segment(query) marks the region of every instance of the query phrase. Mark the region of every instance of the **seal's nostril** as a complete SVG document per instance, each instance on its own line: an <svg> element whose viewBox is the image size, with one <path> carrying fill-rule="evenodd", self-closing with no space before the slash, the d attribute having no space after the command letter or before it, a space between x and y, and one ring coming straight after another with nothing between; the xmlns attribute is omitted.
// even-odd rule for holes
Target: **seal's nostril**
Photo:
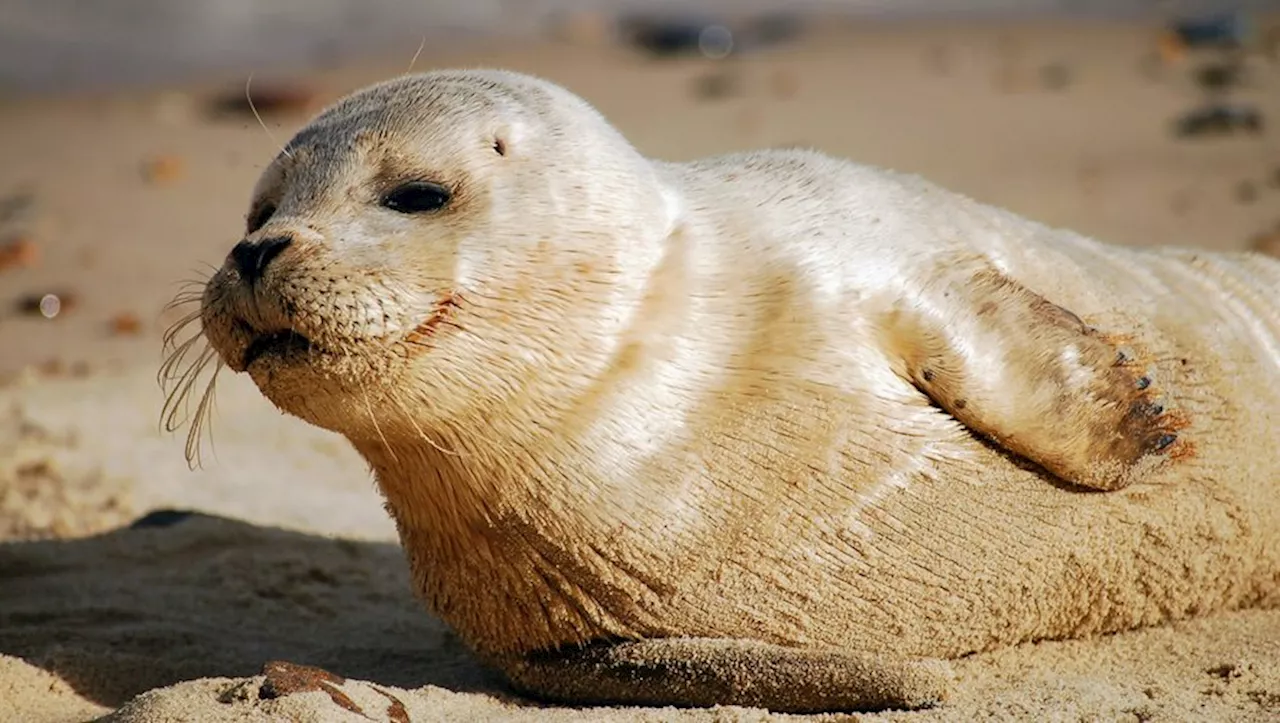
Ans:
<svg viewBox="0 0 1280 723"><path fill-rule="evenodd" d="M249 284L254 284L260 279L268 265L286 248L292 243L292 238L288 236L274 236L254 242L244 240L240 242L233 248L231 255L243 279Z"/></svg>

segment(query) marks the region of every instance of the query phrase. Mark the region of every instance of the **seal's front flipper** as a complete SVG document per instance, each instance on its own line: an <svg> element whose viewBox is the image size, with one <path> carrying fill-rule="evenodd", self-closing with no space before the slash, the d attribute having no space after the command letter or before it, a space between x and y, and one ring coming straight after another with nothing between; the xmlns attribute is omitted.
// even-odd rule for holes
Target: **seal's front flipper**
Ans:
<svg viewBox="0 0 1280 723"><path fill-rule="evenodd" d="M907 290L887 315L885 329L894 356L902 362L901 372L936 404L980 436L1035 463L1066 482L1100 490L1118 490L1138 480L1177 447L1181 417L1168 411L1150 372L1099 331L1084 324L1080 318L982 263L939 264L937 273L924 287Z"/></svg>
<svg viewBox="0 0 1280 723"><path fill-rule="evenodd" d="M953 680L950 665L941 660L897 661L846 652L795 649L753 641L697 638L673 638L613 643L600 643L581 648L534 654L504 667L515 686L528 694L545 700L578 705L714 706L729 705L766 708L772 711L793 713L924 708L942 703Z"/></svg>

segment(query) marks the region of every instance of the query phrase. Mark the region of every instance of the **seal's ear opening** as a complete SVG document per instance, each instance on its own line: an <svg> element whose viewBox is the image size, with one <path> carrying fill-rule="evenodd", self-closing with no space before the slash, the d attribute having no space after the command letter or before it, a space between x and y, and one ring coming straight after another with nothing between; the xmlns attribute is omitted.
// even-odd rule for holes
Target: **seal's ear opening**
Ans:
<svg viewBox="0 0 1280 723"><path fill-rule="evenodd" d="M492 134L490 138L492 150L501 157L507 157L514 149L518 149L523 140L527 137L527 126L521 121L504 120L498 127L491 130Z"/></svg>

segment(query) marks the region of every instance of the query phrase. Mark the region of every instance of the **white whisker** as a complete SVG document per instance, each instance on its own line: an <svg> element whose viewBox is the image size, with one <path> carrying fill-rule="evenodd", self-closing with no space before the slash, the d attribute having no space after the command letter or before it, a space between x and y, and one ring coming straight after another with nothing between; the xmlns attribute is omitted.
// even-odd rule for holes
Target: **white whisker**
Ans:
<svg viewBox="0 0 1280 723"><path fill-rule="evenodd" d="M211 430L211 424L205 423L211 415L218 374L224 365L219 358L215 365L213 373L197 407L193 423L189 429L184 450L184 454L190 466L194 460L194 468L202 467L202 458L200 452L200 433L207 427ZM210 446L213 446L212 434L209 434Z"/></svg>
<svg viewBox="0 0 1280 723"><path fill-rule="evenodd" d="M224 364L206 340L201 322L201 310L197 308L176 321L164 333L162 341L165 357L157 374L157 382L166 395L160 416L160 428L167 433L175 432L185 425L189 425L184 449L185 458L192 469L202 466L200 443L202 433L211 430L211 420L218 376ZM200 281L192 280L165 306L166 311L190 304L197 304L201 301ZM202 377L212 363L212 371L192 413L191 404ZM214 440L209 433L211 448ZM181 338L190 329L189 336Z"/></svg>
<svg viewBox="0 0 1280 723"><path fill-rule="evenodd" d="M417 50L413 56L406 72L411 73L417 61L425 46L426 38L424 34Z"/></svg>
<svg viewBox="0 0 1280 723"><path fill-rule="evenodd" d="M463 457L468 456L463 452L446 449L439 443L431 439L429 435L420 427L409 410L398 396L393 388L389 397L401 410L404 415L409 421L420 438L439 452L448 456Z"/></svg>
<svg viewBox="0 0 1280 723"><path fill-rule="evenodd" d="M250 90L253 74L251 71L246 79L245 92L246 99L253 114L264 131L273 144L278 146L283 154L287 157L292 157L287 147L279 143L275 136L271 132L261 117L251 96Z"/></svg>
<svg viewBox="0 0 1280 723"><path fill-rule="evenodd" d="M365 403L368 416L374 427L386 450L391 457L393 461L399 462L398 458L390 445L377 420L377 416L374 413L367 387L362 385L361 390Z"/></svg>

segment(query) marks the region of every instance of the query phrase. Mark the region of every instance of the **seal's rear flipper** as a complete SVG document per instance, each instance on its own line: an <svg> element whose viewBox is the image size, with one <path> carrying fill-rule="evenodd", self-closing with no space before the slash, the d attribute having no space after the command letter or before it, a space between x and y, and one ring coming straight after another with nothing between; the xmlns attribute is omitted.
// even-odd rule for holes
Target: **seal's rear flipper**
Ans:
<svg viewBox="0 0 1280 723"><path fill-rule="evenodd" d="M944 701L953 679L950 666L941 660L901 661L842 651L796 649L754 641L698 638L673 638L613 643L599 643L584 647L537 653L503 666L515 686L526 694L546 700L577 705L713 706L730 705L765 708L774 712L801 713L929 708Z"/></svg>
<svg viewBox="0 0 1280 723"><path fill-rule="evenodd" d="M885 316L883 330L900 372L936 404L980 436L1013 453L1034 462L1066 482L1099 490L1117 490L1135 482L1181 445L1176 431L1186 424L1180 416L1167 411L1151 375L1102 333L1086 325L1077 315L1045 299L982 262L937 264L938 271L924 287L907 289Z"/></svg>

